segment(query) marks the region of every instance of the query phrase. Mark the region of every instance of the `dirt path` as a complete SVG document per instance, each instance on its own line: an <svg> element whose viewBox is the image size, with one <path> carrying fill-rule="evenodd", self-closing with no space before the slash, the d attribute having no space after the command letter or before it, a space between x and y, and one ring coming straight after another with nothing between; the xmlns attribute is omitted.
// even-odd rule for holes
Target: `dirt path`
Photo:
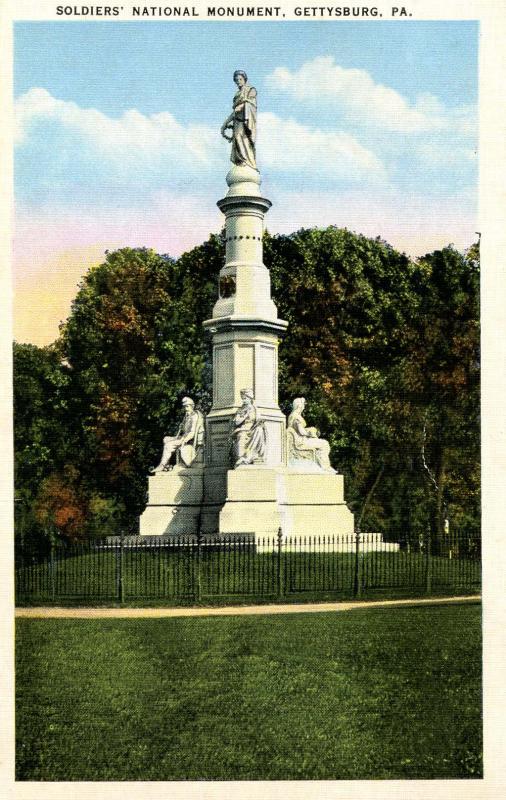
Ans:
<svg viewBox="0 0 506 800"><path fill-rule="evenodd" d="M450 604L475 603L481 601L481 595L434 598L417 598L398 600L339 602L327 602L307 604L282 604L247 606L208 607L190 608L100 608L29 607L15 609L16 618L152 618L175 617L224 616L235 615L265 615L295 613L336 612L350 611L355 609Z"/></svg>

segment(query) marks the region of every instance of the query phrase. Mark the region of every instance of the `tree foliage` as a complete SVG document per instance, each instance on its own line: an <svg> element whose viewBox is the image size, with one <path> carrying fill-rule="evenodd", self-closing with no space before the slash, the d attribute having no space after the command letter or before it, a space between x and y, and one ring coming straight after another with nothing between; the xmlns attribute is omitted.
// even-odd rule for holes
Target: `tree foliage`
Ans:
<svg viewBox="0 0 506 800"><path fill-rule="evenodd" d="M373 240L331 227L325 230L302 230L290 236L275 237L266 243L266 263L270 264L273 284L281 315L289 319L290 327L282 349L281 389L283 401L299 394L306 395L314 418L333 446L333 452L346 477L347 496L354 509L357 521L369 529L425 530L429 526L441 537L444 516L450 514L458 523L476 525L479 517L477 478L479 452L479 392L478 369L479 325L479 253L475 247L466 257L450 246L413 262L379 239ZM460 467L465 463L469 486L455 491Z"/></svg>
<svg viewBox="0 0 506 800"><path fill-rule="evenodd" d="M450 246L413 262L384 242L332 227L322 230L306 229L287 236L264 236L264 259L271 272L273 296L281 316L290 323L280 350L280 404L287 414L294 396L306 396L308 417L331 442L333 461L345 475L346 496L362 529L402 531L416 536L429 525L440 538L445 514L463 525L477 527L479 516L479 325L479 252L476 245L463 255ZM210 316L217 297L217 277L224 260L224 237L214 237L175 260L150 250L122 248L85 275L57 341L51 348L15 345L15 382L16 490L38 525L53 526L60 534L71 538L134 524L146 501L146 470L158 460L162 436L176 427L183 393L192 395L205 413L211 402L210 342L203 333L202 321Z"/></svg>

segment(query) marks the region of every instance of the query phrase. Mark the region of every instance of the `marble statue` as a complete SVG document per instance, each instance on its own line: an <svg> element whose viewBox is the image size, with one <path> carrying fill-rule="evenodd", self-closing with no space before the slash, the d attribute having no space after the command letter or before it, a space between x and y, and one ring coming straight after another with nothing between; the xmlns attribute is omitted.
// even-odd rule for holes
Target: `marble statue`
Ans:
<svg viewBox="0 0 506 800"><path fill-rule="evenodd" d="M256 463L262 463L265 457L266 441L265 423L261 418L254 401L254 395L252 389L244 389L240 392L242 403L232 421L232 447L234 467Z"/></svg>
<svg viewBox="0 0 506 800"><path fill-rule="evenodd" d="M154 474L170 470L173 465L173 457L176 452L183 466L190 467L195 460L198 450L202 448L204 437L204 421L202 413L196 410L194 402L190 397L183 397L182 404L185 414L183 419L175 436L166 436L163 440L163 452L160 462L157 467L151 470Z"/></svg>
<svg viewBox="0 0 506 800"><path fill-rule="evenodd" d="M329 460L330 444L324 439L319 438L319 431L313 427L308 427L302 415L305 405L305 398L295 398L292 404L292 411L288 417L287 430L288 454L289 464L293 465L296 462L311 460L322 470L326 472L334 473Z"/></svg>
<svg viewBox="0 0 506 800"><path fill-rule="evenodd" d="M231 154L231 161L235 164L241 166L248 166L257 171L255 149L257 110L257 94L256 89L247 83L247 76L245 72L237 69L232 77L238 88L233 100L233 111L222 125L221 132L224 138L232 143ZM226 134L227 130L233 131L231 137Z"/></svg>

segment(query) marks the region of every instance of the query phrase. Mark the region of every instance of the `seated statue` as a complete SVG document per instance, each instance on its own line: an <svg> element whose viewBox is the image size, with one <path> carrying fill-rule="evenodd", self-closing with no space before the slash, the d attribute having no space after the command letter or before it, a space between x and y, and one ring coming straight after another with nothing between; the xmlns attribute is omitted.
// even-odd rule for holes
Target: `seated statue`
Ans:
<svg viewBox="0 0 506 800"><path fill-rule="evenodd" d="M305 404L305 398L295 398L292 404L292 411L288 417L287 430L288 456L289 464L310 459L323 471L332 473L336 472L331 467L329 459L330 445L325 439L319 438L319 431L315 428L307 426L302 414Z"/></svg>
<svg viewBox="0 0 506 800"><path fill-rule="evenodd" d="M198 451L202 449L204 438L204 420L200 411L195 410L194 401L188 397L184 397L182 403L185 413L184 417L175 436L165 436L163 440L163 451L160 463L150 471L154 474L172 469L175 454L184 466L189 467L195 461Z"/></svg>
<svg viewBox="0 0 506 800"><path fill-rule="evenodd" d="M232 448L234 467L256 463L263 463L265 458L266 440L265 422L261 418L254 402L254 395L252 389L244 389L240 393L243 402L232 420Z"/></svg>

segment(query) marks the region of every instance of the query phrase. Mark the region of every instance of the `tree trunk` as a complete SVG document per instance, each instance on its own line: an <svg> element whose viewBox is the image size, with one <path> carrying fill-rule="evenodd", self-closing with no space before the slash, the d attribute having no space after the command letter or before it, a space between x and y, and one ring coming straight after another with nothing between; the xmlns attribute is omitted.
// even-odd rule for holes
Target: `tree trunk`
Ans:
<svg viewBox="0 0 506 800"><path fill-rule="evenodd" d="M440 554L444 537L444 494L445 484L447 455L446 450L443 445L439 451L437 465L436 478L437 488L435 494L434 514L433 537L433 553L437 555Z"/></svg>
<svg viewBox="0 0 506 800"><path fill-rule="evenodd" d="M361 526L364 515L368 505L372 497L378 486L385 469L385 464L383 463L380 468L367 494L363 504L357 521L356 522L356 529L361 532Z"/></svg>

